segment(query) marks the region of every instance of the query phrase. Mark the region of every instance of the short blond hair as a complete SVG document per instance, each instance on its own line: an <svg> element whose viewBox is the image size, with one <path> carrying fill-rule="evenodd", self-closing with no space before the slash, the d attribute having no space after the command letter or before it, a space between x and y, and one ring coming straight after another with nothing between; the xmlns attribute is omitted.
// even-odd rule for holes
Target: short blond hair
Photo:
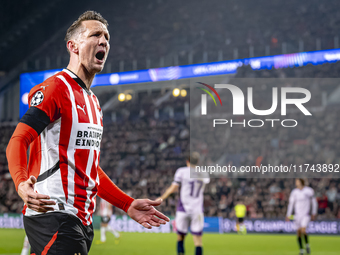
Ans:
<svg viewBox="0 0 340 255"><path fill-rule="evenodd" d="M67 30L65 38L65 41L68 42L74 35L78 33L83 21L91 20L95 20L99 21L105 25L107 28L109 24L106 19L104 19L100 13L93 11L87 11L85 12L79 16L79 18L75 21L73 23Z"/></svg>

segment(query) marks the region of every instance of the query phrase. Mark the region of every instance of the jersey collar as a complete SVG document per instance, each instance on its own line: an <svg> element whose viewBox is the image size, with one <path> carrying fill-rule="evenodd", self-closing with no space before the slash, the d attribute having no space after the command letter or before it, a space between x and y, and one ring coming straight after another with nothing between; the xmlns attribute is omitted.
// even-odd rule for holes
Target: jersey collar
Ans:
<svg viewBox="0 0 340 255"><path fill-rule="evenodd" d="M70 70L66 68L62 70L67 73L71 78L75 80L76 83L77 81L77 84L83 88L87 93L87 94L91 95L91 94L90 90L88 90L84 82L74 73Z"/></svg>

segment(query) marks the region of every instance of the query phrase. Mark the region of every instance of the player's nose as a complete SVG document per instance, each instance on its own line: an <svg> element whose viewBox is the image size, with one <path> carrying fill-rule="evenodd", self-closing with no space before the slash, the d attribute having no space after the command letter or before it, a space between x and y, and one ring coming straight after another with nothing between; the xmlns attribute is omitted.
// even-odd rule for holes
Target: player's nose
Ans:
<svg viewBox="0 0 340 255"><path fill-rule="evenodd" d="M106 47L108 44L108 42L104 35L102 35L99 39L99 45L102 46Z"/></svg>

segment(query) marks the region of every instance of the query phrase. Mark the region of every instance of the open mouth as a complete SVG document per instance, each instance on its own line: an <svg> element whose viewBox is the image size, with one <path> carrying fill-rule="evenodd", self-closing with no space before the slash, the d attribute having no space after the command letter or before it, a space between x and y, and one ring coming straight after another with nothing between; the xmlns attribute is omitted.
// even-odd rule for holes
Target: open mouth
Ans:
<svg viewBox="0 0 340 255"><path fill-rule="evenodd" d="M97 52L95 56L97 59L102 61L103 60L105 55L105 51L101 51Z"/></svg>

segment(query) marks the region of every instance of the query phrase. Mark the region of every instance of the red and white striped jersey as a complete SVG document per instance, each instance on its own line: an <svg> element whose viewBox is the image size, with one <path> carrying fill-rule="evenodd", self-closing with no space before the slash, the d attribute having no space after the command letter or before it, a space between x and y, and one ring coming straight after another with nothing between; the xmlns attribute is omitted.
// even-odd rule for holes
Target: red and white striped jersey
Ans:
<svg viewBox="0 0 340 255"><path fill-rule="evenodd" d="M100 201L100 216L103 217L111 217L112 215L112 205L108 202L105 200L101 198Z"/></svg>
<svg viewBox="0 0 340 255"><path fill-rule="evenodd" d="M50 119L50 123L33 142L30 147L30 154L28 168L29 175L37 176L35 187L37 193L48 195L55 201L54 212L60 211L72 214L78 217L84 225L90 225L92 221L92 215L96 206L96 196L99 183L98 170L100 154L100 146L103 131L102 112L97 98L74 73L65 69L32 89L29 95L30 107L35 107L45 112ZM28 216L40 214L24 206L24 215Z"/></svg>

